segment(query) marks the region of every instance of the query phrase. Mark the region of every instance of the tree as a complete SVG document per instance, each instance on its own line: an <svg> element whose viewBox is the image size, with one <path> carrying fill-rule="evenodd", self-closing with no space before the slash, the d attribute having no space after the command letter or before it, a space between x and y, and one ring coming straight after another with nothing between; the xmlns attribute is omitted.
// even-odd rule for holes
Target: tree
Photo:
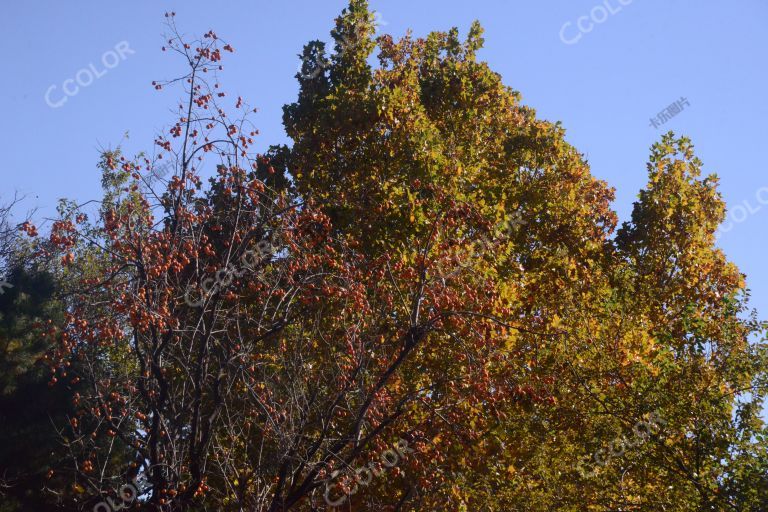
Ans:
<svg viewBox="0 0 768 512"><path fill-rule="evenodd" d="M461 418L464 398L481 399L490 405L507 391L505 383L492 384L483 367L496 332L516 328L491 317L492 305L501 298L490 279L474 280L475 287L449 278L427 279L426 268L444 229L455 229L458 222L476 222L472 210L435 190L434 202L440 205L440 224L421 241L423 256L406 260L361 252L355 239L333 230L327 215L294 194L279 148L266 155L250 155L246 120L231 121L219 103L226 94L202 77L220 66L219 38L210 31L202 40L186 43L174 34L167 48L184 56L190 72L177 81L186 85L187 102L170 134L181 141L175 146L163 135L156 140L162 156L174 159L176 172L154 208L138 186L142 171L154 165L148 158L129 160L116 151L105 153L101 163L106 191L99 218L92 224L78 208L66 208L49 235L76 284L66 320L50 337L55 347L50 356L56 379L85 379L90 390L77 396L78 411L69 436L78 449L76 482L95 503L99 492L113 497L119 484L134 476L147 476L147 503L163 509L185 510L200 502L223 509L285 510L322 504L335 470L388 448L400 436L399 453L404 456L410 443L418 447L438 414ZM207 156L215 157L218 175L204 192L198 172ZM433 366L446 351L457 354L445 369ZM104 471L125 458L122 475ZM441 246L443 260L455 259L453 251ZM75 360L83 373L68 369ZM472 229L488 231L487 224Z"/></svg>
<svg viewBox="0 0 768 512"><path fill-rule="evenodd" d="M41 333L47 326L62 320L59 277L46 259L35 253L34 247L19 237L21 230L36 236L36 229L29 223L30 213L24 222L14 223L11 216L21 200L15 198L9 205L0 209L0 276L3 276L0 295L0 489L3 511L28 510L55 510L58 499L54 495L44 491L66 487L69 481L59 470L63 468L67 453L60 443L57 426L66 423L72 411L69 389L49 388L45 369L38 364L48 348Z"/></svg>
<svg viewBox="0 0 768 512"><path fill-rule="evenodd" d="M700 165L689 141L668 135L652 150L649 189L643 192L631 220L611 239L617 220L609 205L613 191L590 175L587 162L566 142L560 125L540 121L476 54L483 42L480 25L474 24L463 43L455 29L422 39L379 37L374 44L372 18L365 1L352 1L332 32L335 53L326 57L324 44L315 41L304 48L298 102L285 107L285 128L294 141L289 157L300 193L319 202L337 230L360 241L362 249L373 257L393 253L406 260L419 254L424 233L446 234L446 242L475 257L445 266L436 254L429 276L449 276L471 283L477 274L494 280L506 302L492 311L494 318L513 319L518 329L505 342L511 354L487 368L498 380L515 384L517 393L496 404L499 415L463 413L472 423L449 421L430 433L444 442L445 433L460 425L469 443L441 446L448 454L441 458L425 448L421 457L431 462L410 506L417 509L560 510L589 506L597 510L642 510L759 509L765 499L759 490L735 496L732 490L766 486L754 468L765 467L764 430L760 417L766 366L760 324L745 318L746 300L743 278L715 247L713 234L725 211L713 177L698 181ZM436 226L443 196L468 205L487 226L517 219L512 237L486 239L481 250L460 249L477 232L465 224L449 234ZM583 461L648 421L652 413L657 420L652 443L641 437L635 449L603 467L593 461L581 472ZM373 70L369 58L378 44L378 67ZM731 480L741 472L751 475L740 484ZM473 457L466 456L466 444L472 446Z"/></svg>
<svg viewBox="0 0 768 512"><path fill-rule="evenodd" d="M77 505L92 506L135 476L148 481L136 505L153 510L315 510L327 506L355 510L759 510L764 501L765 431L759 417L767 365L758 322L747 317L743 277L712 244L724 210L713 177L699 180L700 165L688 140L667 136L652 149L649 187L642 192L632 217L614 236L613 190L590 174L587 160L566 142L562 126L540 120L477 54L484 41L477 23L462 42L456 29L419 38L373 38L373 16L364 0L353 0L336 21L332 55L317 40L304 47L298 101L284 108L284 123L294 145L255 155L245 101L233 101L239 117L231 118L217 77L223 52L234 50L211 31L195 42L181 39L170 14L168 49L189 65L184 77L154 84L158 90L179 84L185 92L176 122L156 140L158 155L127 158L118 150L105 152L100 163L106 196L94 221L75 205L64 204L48 240L67 277L67 317L48 333L53 383L88 383L75 397L76 412L65 435L74 457ZM164 191L139 187L168 159L174 170ZM369 57L379 47L377 68Z"/></svg>

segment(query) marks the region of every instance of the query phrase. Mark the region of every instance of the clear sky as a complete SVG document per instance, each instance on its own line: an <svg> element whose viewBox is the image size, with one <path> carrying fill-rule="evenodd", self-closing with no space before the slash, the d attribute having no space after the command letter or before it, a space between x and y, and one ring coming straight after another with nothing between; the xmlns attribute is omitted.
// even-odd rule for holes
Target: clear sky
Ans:
<svg viewBox="0 0 768 512"><path fill-rule="evenodd" d="M764 154L768 132L768 0L447 0L371 0L372 7L380 13L381 31L401 35L410 27L416 35L457 26L465 34L472 20L479 19L485 28L486 47L480 54L544 119L562 121L570 142L587 156L594 174L617 188L616 211L626 221L639 189L645 185L648 148L667 129L692 137L707 172L717 172L731 212L719 243L747 276L755 307L768 319L768 267L764 262L768 243L768 160ZM343 0L231 0L224 2L135 0L131 1L2 0L0 28L7 44L2 59L5 71L0 90L7 118L0 126L0 197L4 203L15 191L28 195L25 205L52 216L57 198L66 197L82 201L99 197L98 148L118 145L127 131L130 138L122 145L129 152L152 149L153 136L171 120L178 91L155 92L150 81L178 76L179 62L162 52L164 11L175 11L178 27L191 36L213 29L238 51L226 59L222 82L229 93L242 96L261 110L254 119L260 130L262 147L287 141L281 125L281 106L295 99L297 58L303 44L312 39L329 40L333 19L347 3ZM683 110L656 128L650 120L679 100Z"/></svg>

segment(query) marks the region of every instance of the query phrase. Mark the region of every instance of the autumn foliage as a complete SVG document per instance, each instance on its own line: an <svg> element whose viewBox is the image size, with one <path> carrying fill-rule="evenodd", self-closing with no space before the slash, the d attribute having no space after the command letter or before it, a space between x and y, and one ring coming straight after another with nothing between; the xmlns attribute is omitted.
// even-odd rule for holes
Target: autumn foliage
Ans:
<svg viewBox="0 0 768 512"><path fill-rule="evenodd" d="M363 0L354 0L336 21L330 56L320 41L305 46L297 101L285 107L284 123L293 144L258 153L246 99L229 96L218 80L230 45L211 30L198 40L183 40L170 13L167 50L188 65L185 76L151 83L160 92L182 90L177 119L155 141L154 153L128 157L118 149L105 152L99 164L105 196L97 213L67 202L36 250L55 264L62 279L63 319L37 325L49 348L41 358L49 371L51 388L69 390L74 411L60 428L69 462L50 467L68 483L57 495L62 506L93 508L135 477L146 481L146 490L131 506L146 510L319 510L338 499L337 510L759 510L766 498L764 427L759 417L767 366L758 322L747 315L744 277L714 244L714 233L725 214L714 175L703 178L690 141L668 134L651 149L648 187L641 192L631 219L620 227L610 205L614 190L591 175L584 157L565 141L562 126L541 120L477 55L483 43L481 26L474 24L463 41L455 29L418 38L374 37L373 15ZM654 418L652 433L605 458L606 448ZM381 455L395 445L402 451L392 468ZM161 164L174 170L163 181L152 178ZM360 479L363 466L377 477Z"/></svg>

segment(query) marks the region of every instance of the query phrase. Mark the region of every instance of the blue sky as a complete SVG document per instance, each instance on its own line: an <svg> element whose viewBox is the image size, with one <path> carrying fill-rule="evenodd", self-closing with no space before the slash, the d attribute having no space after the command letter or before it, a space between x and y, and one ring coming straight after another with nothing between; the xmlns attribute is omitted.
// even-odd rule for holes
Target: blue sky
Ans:
<svg viewBox="0 0 768 512"><path fill-rule="evenodd" d="M587 156L594 174L618 189L614 207L625 221L639 189L645 185L648 148L667 129L692 137L707 172L716 172L731 213L719 243L747 276L755 307L768 318L768 266L763 263L768 243L768 163L764 155L768 115L768 2L762 0L505 0L371 0L372 7L380 13L381 31L401 35L410 27L417 36L457 25L464 35L474 18L485 26L486 47L480 55L545 119L562 121L570 142ZM7 117L0 130L2 202L17 192L28 196L24 206L39 207L42 215L52 215L59 196L82 201L100 197L98 149L118 145L127 131L130 136L123 146L129 153L152 149L153 136L171 120L177 91L155 92L151 80L176 77L181 64L162 52L164 11L176 11L178 27L191 36L213 29L238 50L226 59L222 82L231 95L241 95L260 110L253 120L260 130L261 148L287 141L281 125L281 106L295 99L298 56L303 44L312 39L328 40L333 20L347 3L342 0L229 1L218 4L198 1L23 1L5 2L0 27L8 43L3 59L6 71L0 90ZM650 120L682 97L685 109L656 129Z"/></svg>

